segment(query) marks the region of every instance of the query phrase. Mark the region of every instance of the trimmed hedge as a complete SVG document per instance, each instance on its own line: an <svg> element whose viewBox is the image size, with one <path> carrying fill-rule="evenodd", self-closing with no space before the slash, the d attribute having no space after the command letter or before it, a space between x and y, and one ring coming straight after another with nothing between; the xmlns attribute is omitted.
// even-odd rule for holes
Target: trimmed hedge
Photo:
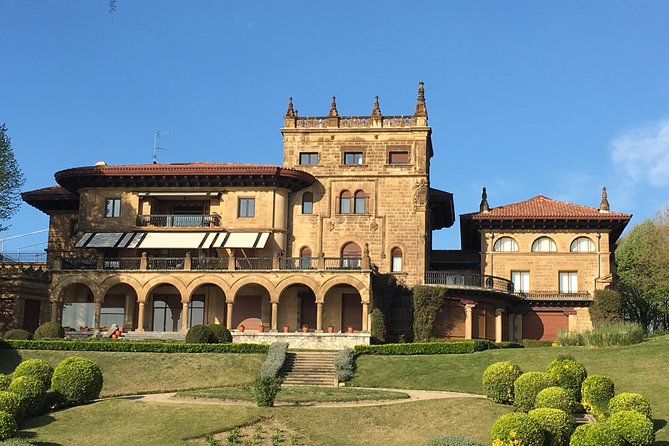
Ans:
<svg viewBox="0 0 669 446"><path fill-rule="evenodd" d="M272 407L274 404L275 397L280 390L283 379L275 377L259 377L254 380L251 385L251 392L256 402L259 407Z"/></svg>
<svg viewBox="0 0 669 446"><path fill-rule="evenodd" d="M604 375L592 375L584 380L582 387L582 404L586 411L592 414L597 418L603 418L607 416L609 400L614 397L614 383L610 378Z"/></svg>
<svg viewBox="0 0 669 446"><path fill-rule="evenodd" d="M509 413L500 417L494 424L492 428L492 443L494 446L511 445L536 446L544 446L544 435L541 426L533 419L524 413Z"/></svg>
<svg viewBox="0 0 669 446"><path fill-rule="evenodd" d="M7 375L1 374L0 375L0 391L5 390L8 388L11 382L11 377Z"/></svg>
<svg viewBox="0 0 669 446"><path fill-rule="evenodd" d="M551 387L556 385L555 379L547 373L543 372L524 372L514 383L514 404L521 412L527 412L534 408L536 398L540 391L546 388Z"/></svg>
<svg viewBox="0 0 669 446"><path fill-rule="evenodd" d="M573 419L569 414L562 410L551 408L539 408L529 411L528 416L538 423L544 432L546 446L567 446L573 430Z"/></svg>
<svg viewBox="0 0 669 446"><path fill-rule="evenodd" d="M569 445L572 446L622 446L623 443L620 437L614 428L603 422L596 423L593 423L581 425L577 427L571 437Z"/></svg>
<svg viewBox="0 0 669 446"><path fill-rule="evenodd" d="M38 413L42 406L47 389L42 382L42 381L35 377L31 376L21 376L13 379L7 391L14 393L18 397L21 409L21 413L27 415L33 415Z"/></svg>
<svg viewBox="0 0 669 446"><path fill-rule="evenodd" d="M501 349L516 348L524 348L523 344L516 342L508 341L505 341L501 342L496 342L495 344L495 348Z"/></svg>
<svg viewBox="0 0 669 446"><path fill-rule="evenodd" d="M72 356L61 361L55 369L53 375L51 388L60 396L62 402L69 405L75 405L91 401L98 398L103 384L103 377L100 368L93 361L80 357Z"/></svg>
<svg viewBox="0 0 669 446"><path fill-rule="evenodd" d="M630 410L623 410L612 414L605 423L612 427L618 433L625 443L635 446L651 446L655 444L655 433L653 427L653 423L643 414Z"/></svg>
<svg viewBox="0 0 669 446"><path fill-rule="evenodd" d="M595 290L594 295L594 301L590 306L589 311L592 322L595 327L605 324L610 324L620 322L623 320L622 298L619 292L612 290Z"/></svg>
<svg viewBox="0 0 669 446"><path fill-rule="evenodd" d="M168 353L267 353L269 345L253 344L194 344L175 342L126 341L118 340L107 340L94 342L62 340L18 340L8 341L0 341L0 348L9 349L46 350L75 351L135 352Z"/></svg>
<svg viewBox="0 0 669 446"><path fill-rule="evenodd" d="M232 342L232 336L229 330L225 326L221 324L212 323L207 325L207 326L212 332L216 338L219 343L228 343Z"/></svg>
<svg viewBox="0 0 669 446"><path fill-rule="evenodd" d="M355 351L357 355L363 355L367 354L376 355L420 355L443 354L461 354L477 352L496 348L493 342L485 340L467 340L465 341L450 341L438 342L416 343L373 345L359 345L355 346Z"/></svg>
<svg viewBox="0 0 669 446"><path fill-rule="evenodd" d="M355 353L353 349L348 346L336 354L334 361L336 378L340 382L346 382L352 379L355 369Z"/></svg>
<svg viewBox="0 0 669 446"><path fill-rule="evenodd" d="M0 440L6 440L15 436L17 432L18 428L17 423L13 416L6 412L0 410Z"/></svg>
<svg viewBox="0 0 669 446"><path fill-rule="evenodd" d="M577 410L577 404L569 392L565 388L553 386L554 387L549 387L542 390L537 394L535 401L535 408L547 408L558 409L572 415Z"/></svg>
<svg viewBox="0 0 669 446"><path fill-rule="evenodd" d="M28 340L32 339L33 335L28 331L21 329L11 329L4 334L3 338L7 340Z"/></svg>
<svg viewBox="0 0 669 446"><path fill-rule="evenodd" d="M217 343L218 340L210 328L205 325L193 325L188 331L185 339L186 343L201 344L208 344Z"/></svg>
<svg viewBox="0 0 669 446"><path fill-rule="evenodd" d="M624 392L614 396L609 402L608 409L610 414L625 410L631 410L641 414L652 420L652 412L650 404L641 394Z"/></svg>
<svg viewBox="0 0 669 446"><path fill-rule="evenodd" d="M6 391L0 391L0 411L6 412L15 417L17 420L21 418L21 402L18 396L12 392Z"/></svg>
<svg viewBox="0 0 669 446"><path fill-rule="evenodd" d="M422 446L485 446L477 440L467 437L456 435L446 435L444 436L439 436L431 438L424 442Z"/></svg>
<svg viewBox="0 0 669 446"><path fill-rule="evenodd" d="M521 369L515 364L509 361L503 361L494 363L487 367L483 374L482 383L485 396L495 402L505 404L512 404L514 400L514 383L523 373Z"/></svg>
<svg viewBox="0 0 669 446"><path fill-rule="evenodd" d="M276 378L285 361L288 347L288 343L284 342L275 342L270 345L265 361L261 364L261 377L266 378Z"/></svg>
<svg viewBox="0 0 669 446"><path fill-rule="evenodd" d="M53 369L47 361L40 359L30 359L22 362L17 366L13 373L14 378L21 376L33 376L41 381L46 389L50 388L52 375L53 375Z"/></svg>
<svg viewBox="0 0 669 446"><path fill-rule="evenodd" d="M587 371L583 364L573 358L567 357L554 359L548 366L546 371L555 378L557 385L567 390L575 401L580 401L581 397L581 386L583 382L587 377Z"/></svg>
<svg viewBox="0 0 669 446"><path fill-rule="evenodd" d="M36 329L34 335L34 339L61 339L65 337L64 328L57 322L50 321L42 324Z"/></svg>

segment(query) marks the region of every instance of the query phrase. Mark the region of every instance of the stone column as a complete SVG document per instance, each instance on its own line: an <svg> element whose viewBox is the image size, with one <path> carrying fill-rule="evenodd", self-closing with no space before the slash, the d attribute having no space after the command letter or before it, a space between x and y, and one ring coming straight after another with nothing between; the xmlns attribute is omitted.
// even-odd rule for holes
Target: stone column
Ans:
<svg viewBox="0 0 669 446"><path fill-rule="evenodd" d="M368 318L369 310L368 312L369 304L363 302L362 307L362 331L367 333L368 329Z"/></svg>
<svg viewBox="0 0 669 446"><path fill-rule="evenodd" d="M188 330L188 302L183 302L182 304L181 325L181 331L183 332L187 332Z"/></svg>
<svg viewBox="0 0 669 446"><path fill-rule="evenodd" d="M132 300L132 296L129 294L125 294L124 315L124 327L126 330L132 328L133 313L134 307Z"/></svg>
<svg viewBox="0 0 669 446"><path fill-rule="evenodd" d="M522 322L523 318L522 314L516 314L515 317L514 325L515 339L518 341L522 341L523 337Z"/></svg>
<svg viewBox="0 0 669 446"><path fill-rule="evenodd" d="M504 309L500 308L495 310L495 342L503 342L503 317Z"/></svg>
<svg viewBox="0 0 669 446"><path fill-rule="evenodd" d="M473 309L475 308L475 304L465 304L465 339L473 339Z"/></svg>
<svg viewBox="0 0 669 446"><path fill-rule="evenodd" d="M317 305L316 322L316 332L322 332L322 323L323 307L323 303L318 302L320 303L315 304Z"/></svg>
<svg viewBox="0 0 669 446"><path fill-rule="evenodd" d="M51 306L51 321L54 322L58 322L58 314L59 310L58 306L58 302L54 301L52 301Z"/></svg>
<svg viewBox="0 0 669 446"><path fill-rule="evenodd" d="M226 329L227 327L229 331L233 329L232 324L233 304L234 303L229 302L227 303L226 320Z"/></svg>
<svg viewBox="0 0 669 446"><path fill-rule="evenodd" d="M272 302L271 311L271 330L273 331L277 331L278 321L278 303L274 302Z"/></svg>
<svg viewBox="0 0 669 446"><path fill-rule="evenodd" d="M94 331L98 331L100 328L102 302L97 300L95 302L95 308L94 327Z"/></svg>
<svg viewBox="0 0 669 446"><path fill-rule="evenodd" d="M513 314L508 314L507 319L507 340L512 342L516 340L515 338L514 325L515 315Z"/></svg>
<svg viewBox="0 0 669 446"><path fill-rule="evenodd" d="M138 309L138 321L137 328L136 330L141 332L144 331L144 314L145 302L141 301L138 304L139 308Z"/></svg>
<svg viewBox="0 0 669 446"><path fill-rule="evenodd" d="M287 239L286 232L288 228L288 201L289 190L281 188L276 190L275 195L275 204L274 231L273 236L276 243L278 252L286 252L287 248Z"/></svg>

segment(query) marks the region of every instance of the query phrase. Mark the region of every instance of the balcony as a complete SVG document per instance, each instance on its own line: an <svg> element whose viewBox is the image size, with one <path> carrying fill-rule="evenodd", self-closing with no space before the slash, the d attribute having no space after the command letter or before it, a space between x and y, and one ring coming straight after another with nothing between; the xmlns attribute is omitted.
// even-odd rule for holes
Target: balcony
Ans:
<svg viewBox="0 0 669 446"><path fill-rule="evenodd" d="M136 226L141 227L176 227L180 228L189 227L216 227L220 226L221 218L219 214L205 215L166 215L152 214L150 215L137 215Z"/></svg>
<svg viewBox="0 0 669 446"><path fill-rule="evenodd" d="M442 285L461 288L474 288L487 289L510 294L514 294L514 284L510 280L499 277L466 272L431 271L427 271L425 277L425 284L430 285Z"/></svg>

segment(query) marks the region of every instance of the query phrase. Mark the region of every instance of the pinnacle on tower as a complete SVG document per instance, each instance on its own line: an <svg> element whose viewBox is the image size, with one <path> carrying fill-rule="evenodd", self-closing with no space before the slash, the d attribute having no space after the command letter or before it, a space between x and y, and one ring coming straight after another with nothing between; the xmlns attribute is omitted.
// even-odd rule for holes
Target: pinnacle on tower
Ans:
<svg viewBox="0 0 669 446"><path fill-rule="evenodd" d="M339 117L336 105L336 99L334 95L332 98L330 109L328 115L328 117Z"/></svg>
<svg viewBox="0 0 669 446"><path fill-rule="evenodd" d="M610 209L608 199L606 187L602 187L602 191L600 204L599 211L602 212L609 212Z"/></svg>
<svg viewBox="0 0 669 446"><path fill-rule="evenodd" d="M380 117L382 116L379 104L379 98L380 97L376 96L374 102L374 106L371 115L373 117Z"/></svg>
<svg viewBox="0 0 669 446"><path fill-rule="evenodd" d="M489 203L488 205L487 196L487 192L486 187L483 187L482 192L482 198L480 204L480 212L482 213L486 213L490 212Z"/></svg>
<svg viewBox="0 0 669 446"><path fill-rule="evenodd" d="M288 107L285 117L290 118L296 117L296 113L293 107L293 104L292 97L289 97Z"/></svg>
<svg viewBox="0 0 669 446"><path fill-rule="evenodd" d="M417 102L416 104L414 116L418 116L427 118L427 111L425 99L424 88L424 83L421 81L419 84Z"/></svg>

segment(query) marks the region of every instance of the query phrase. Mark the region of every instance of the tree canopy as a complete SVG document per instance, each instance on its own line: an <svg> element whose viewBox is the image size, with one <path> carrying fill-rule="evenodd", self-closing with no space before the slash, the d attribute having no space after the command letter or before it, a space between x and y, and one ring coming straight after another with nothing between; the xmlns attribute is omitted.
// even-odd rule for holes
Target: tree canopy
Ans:
<svg viewBox="0 0 669 446"><path fill-rule="evenodd" d="M24 184L25 180L12 151L10 138L6 134L7 129L5 123L0 126L0 231L8 229L2 225L2 222L8 220L18 209L20 205L20 201L19 197L20 189Z"/></svg>

